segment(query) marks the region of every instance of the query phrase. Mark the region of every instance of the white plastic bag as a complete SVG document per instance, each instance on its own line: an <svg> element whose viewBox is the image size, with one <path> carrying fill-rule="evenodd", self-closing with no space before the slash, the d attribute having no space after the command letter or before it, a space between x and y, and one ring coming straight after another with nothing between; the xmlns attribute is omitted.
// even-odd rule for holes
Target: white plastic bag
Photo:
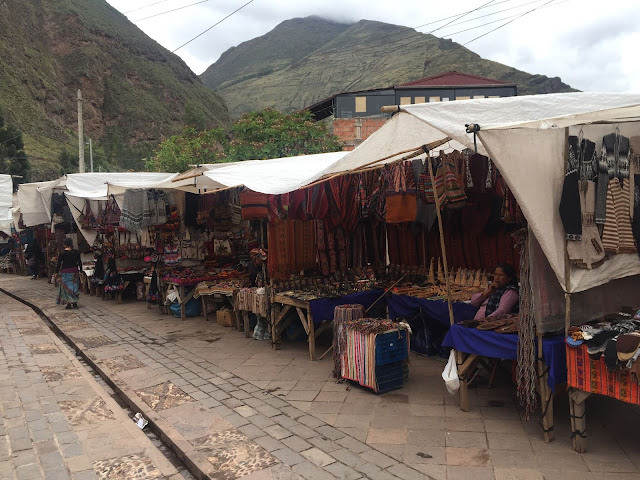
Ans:
<svg viewBox="0 0 640 480"><path fill-rule="evenodd" d="M442 374L442 377L445 382L445 385L449 394L453 395L457 392L460 387L459 376L458 378L457 367L455 357L455 349L450 351L449 359Z"/></svg>

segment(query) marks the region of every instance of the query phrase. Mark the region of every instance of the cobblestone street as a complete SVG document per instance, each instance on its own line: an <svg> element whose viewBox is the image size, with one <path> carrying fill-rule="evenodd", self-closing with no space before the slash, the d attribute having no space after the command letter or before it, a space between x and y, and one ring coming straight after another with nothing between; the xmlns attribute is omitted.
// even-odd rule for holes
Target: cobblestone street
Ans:
<svg viewBox="0 0 640 480"><path fill-rule="evenodd" d="M283 343L282 350L272 350L270 343L247 339L243 334L197 317L182 321L139 302L116 303L82 295L79 309L69 311L55 305L53 285L13 275L0 275L0 288L37 307L106 382L102 387L30 308L2 294L0 306L2 360L0 397L7 442L0 451L0 478L21 478L53 478L181 478L187 474L163 455L108 394L109 388L119 394L132 412L142 412L164 443L174 449L196 477L223 479L359 479L547 479L640 479L639 409L605 398L589 398L587 409L588 452L581 455L572 451L566 394L560 392L555 403L555 442L544 444L538 420L523 421L514 399L515 390L505 374L493 390L481 386L470 391L472 410L461 413L455 397L447 395L441 376L444 363L411 354L410 379L403 389L380 396L332 380L330 358L311 363L304 343ZM136 477L117 466L136 465Z"/></svg>

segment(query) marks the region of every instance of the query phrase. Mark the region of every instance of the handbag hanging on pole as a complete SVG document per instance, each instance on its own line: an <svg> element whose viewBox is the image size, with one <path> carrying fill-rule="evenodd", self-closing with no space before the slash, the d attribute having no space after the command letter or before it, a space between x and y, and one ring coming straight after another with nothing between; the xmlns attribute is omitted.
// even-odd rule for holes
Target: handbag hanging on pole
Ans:
<svg viewBox="0 0 640 480"><path fill-rule="evenodd" d="M114 195L111 195L107 203L105 210L105 224L112 225L118 225L120 221L121 212L119 206L118 206Z"/></svg>

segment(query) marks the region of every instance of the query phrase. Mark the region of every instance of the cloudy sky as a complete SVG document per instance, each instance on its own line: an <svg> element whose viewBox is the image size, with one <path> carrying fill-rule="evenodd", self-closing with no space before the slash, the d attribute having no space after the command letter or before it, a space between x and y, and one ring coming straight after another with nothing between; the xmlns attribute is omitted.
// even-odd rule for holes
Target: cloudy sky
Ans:
<svg viewBox="0 0 640 480"><path fill-rule="evenodd" d="M509 21L513 22L469 44L469 48L484 57L528 72L561 77L563 81L578 89L595 92L640 92L640 63L638 51L640 43L640 9L638 0L501 0L461 0L454 2L407 0L396 2L377 0L255 0L243 9L177 52L196 73L201 73L227 49L267 32L286 19L314 15L344 22L354 22L361 19L375 20L412 27L431 23L417 30L426 33L443 26L434 34L463 44ZM169 50L173 50L214 24L249 0L107 0L150 36ZM445 27L452 19L440 19L479 8ZM188 5L188 7L167 14L144 18ZM514 18L528 11L522 18Z"/></svg>

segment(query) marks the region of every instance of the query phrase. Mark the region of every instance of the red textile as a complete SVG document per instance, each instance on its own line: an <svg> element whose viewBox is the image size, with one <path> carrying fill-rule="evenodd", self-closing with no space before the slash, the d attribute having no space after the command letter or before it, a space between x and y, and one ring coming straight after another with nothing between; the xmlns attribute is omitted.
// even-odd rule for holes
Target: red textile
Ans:
<svg viewBox="0 0 640 480"><path fill-rule="evenodd" d="M631 379L631 373L627 370L621 370L612 373L608 371L602 357L596 361L592 360L587 353L587 346L584 344L578 347L566 346L568 371L567 378L568 386L585 391L609 396L631 404L640 405L640 385Z"/></svg>
<svg viewBox="0 0 640 480"><path fill-rule="evenodd" d="M242 210L242 220L249 220L267 218L269 211L269 196L265 194L260 193L247 189L243 189L240 193L240 202Z"/></svg>

